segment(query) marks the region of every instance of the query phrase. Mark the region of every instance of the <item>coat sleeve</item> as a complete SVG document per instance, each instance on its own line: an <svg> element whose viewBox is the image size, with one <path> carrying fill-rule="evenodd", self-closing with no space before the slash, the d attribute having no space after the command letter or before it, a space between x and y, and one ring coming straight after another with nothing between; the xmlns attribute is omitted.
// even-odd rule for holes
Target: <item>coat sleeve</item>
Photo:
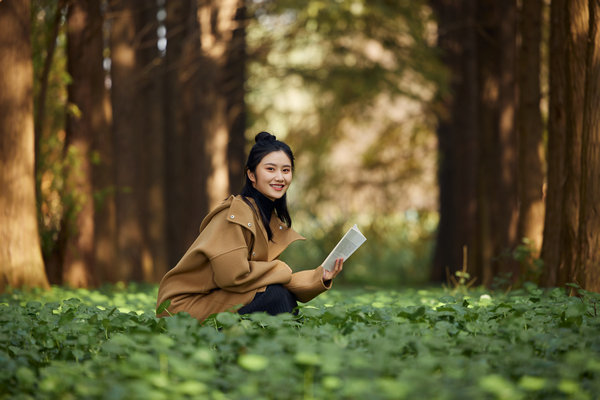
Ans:
<svg viewBox="0 0 600 400"><path fill-rule="evenodd" d="M291 279L288 283L283 286L292 292L300 302L307 302L326 290L330 289L332 285L331 281L329 281L328 285L325 285L322 278L323 274L323 269L320 265L317 269L300 271L292 274Z"/></svg>
<svg viewBox="0 0 600 400"><path fill-rule="evenodd" d="M211 242L204 245L213 274L214 283L220 288L234 293L243 293L272 284L284 284L290 281L292 274L290 267L280 260L264 261L249 259L249 231L237 223L230 222L223 218L218 218L207 226L207 230L216 229L215 234L206 233L211 237Z"/></svg>
<svg viewBox="0 0 600 400"><path fill-rule="evenodd" d="M283 262L278 260L268 261L248 261L248 251L247 247L242 247L220 255L210 260L215 282L217 286L230 292L241 293L256 289L272 284L279 283L284 284L290 281L292 274L290 267Z"/></svg>

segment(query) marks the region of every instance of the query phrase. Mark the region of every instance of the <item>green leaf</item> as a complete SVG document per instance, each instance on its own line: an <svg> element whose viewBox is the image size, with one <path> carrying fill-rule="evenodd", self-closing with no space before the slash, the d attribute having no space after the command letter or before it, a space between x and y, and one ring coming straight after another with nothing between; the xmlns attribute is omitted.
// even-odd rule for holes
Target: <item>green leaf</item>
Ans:
<svg viewBox="0 0 600 400"><path fill-rule="evenodd" d="M238 359L238 364L243 368L249 371L260 371L266 368L269 364L269 360L265 357L261 355L255 354L242 354Z"/></svg>
<svg viewBox="0 0 600 400"><path fill-rule="evenodd" d="M171 304L171 300L169 299L168 299L164 301L156 308L156 314L157 316L161 314L166 311Z"/></svg>

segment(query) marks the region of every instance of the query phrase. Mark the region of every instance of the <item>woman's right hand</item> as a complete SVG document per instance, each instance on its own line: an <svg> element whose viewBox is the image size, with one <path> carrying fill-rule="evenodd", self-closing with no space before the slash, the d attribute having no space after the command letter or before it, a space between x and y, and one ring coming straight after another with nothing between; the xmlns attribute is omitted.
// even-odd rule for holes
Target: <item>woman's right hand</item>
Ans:
<svg viewBox="0 0 600 400"><path fill-rule="evenodd" d="M342 271L344 259L342 258L337 258L335 261L333 269L331 271L324 269L323 270L323 280L324 282L332 280L334 278Z"/></svg>

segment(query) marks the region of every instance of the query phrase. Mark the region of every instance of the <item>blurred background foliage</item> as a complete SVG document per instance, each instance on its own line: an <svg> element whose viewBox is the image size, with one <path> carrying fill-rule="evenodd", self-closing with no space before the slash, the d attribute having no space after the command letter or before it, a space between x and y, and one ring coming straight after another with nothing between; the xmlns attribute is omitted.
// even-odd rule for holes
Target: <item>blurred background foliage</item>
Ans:
<svg viewBox="0 0 600 400"><path fill-rule="evenodd" d="M435 25L430 7L423 1L389 1L367 2L358 0L310 1L305 2L257 0L248 2L246 100L247 110L247 145L251 146L255 133L266 129L289 143L295 152L297 163L293 185L289 193L295 228L310 240L291 247L282 257L297 269L313 267L321 262L347 229L356 222L369 239L347 265L342 282L383 285L413 284L426 281L437 221L436 143L433 95L446 86L447 75L436 54ZM78 195L65 178L67 169L77 170L78 155L65 141L65 121L67 113L78 114L78 106L68 103L67 88L71 80L67 72L65 10L58 1L33 0L32 5L32 39L34 59L36 101L44 100L44 124L39 126L37 177L40 192L38 207L42 247L45 258L49 258L61 240L59 227L77 214ZM52 54L47 55L52 39L56 44Z"/></svg>
<svg viewBox="0 0 600 400"><path fill-rule="evenodd" d="M349 227L357 223L369 240L349 261L341 280L346 283L388 285L413 284L426 281L437 220L436 145L433 96L446 86L447 74L436 54L435 26L431 10L424 1L387 1L369 2L350 0L296 2L265 0L249 3L247 103L249 111L248 144L259 130L268 130L292 145L297 159L294 183L289 193L295 227L310 240L292 246L282 257L292 266L308 268L320 263Z"/></svg>
<svg viewBox="0 0 600 400"><path fill-rule="evenodd" d="M356 223L369 239L348 263L341 281L349 284L414 285L426 281L449 282L455 273L466 271L479 284L490 286L496 276L509 276L512 285L530 278L548 286L576 281L599 283L593 245L600 223L594 223L598 161L591 150L598 136L594 111L598 104L595 25L600 14L593 3L553 0L468 2L437 0L307 0L239 0L228 2L185 0L132 1L128 0L31 0L31 31L21 39L32 42L34 75L37 211L45 267L51 283L88 287L108 282L155 281L174 265L196 237L201 220L218 202L241 189L243 159L257 132L267 130L291 145L296 155L296 168L289 198L295 228L309 240L293 245L282 257L296 269L318 266L348 228ZM20 134L7 124L4 129L15 138ZM13 227L24 226L15 219Z"/></svg>

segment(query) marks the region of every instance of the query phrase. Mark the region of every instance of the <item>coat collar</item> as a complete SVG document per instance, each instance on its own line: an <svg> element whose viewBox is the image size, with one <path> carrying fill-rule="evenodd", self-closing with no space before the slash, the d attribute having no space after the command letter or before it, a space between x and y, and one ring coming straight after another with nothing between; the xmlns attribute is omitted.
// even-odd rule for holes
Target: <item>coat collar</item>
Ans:
<svg viewBox="0 0 600 400"><path fill-rule="evenodd" d="M273 213L269 224L273 234L272 240L268 242L267 234L265 229L260 221L260 217L253 211L243 199L241 195L235 196L231 196L209 213L202 222L200 229L201 232L215 215L227 209L226 217L230 222L238 224L244 228L250 230L254 236L261 236L268 244L268 261L275 259L293 242L297 240L304 240L305 238L292 229L288 227ZM257 206L253 199L249 199L256 211Z"/></svg>

